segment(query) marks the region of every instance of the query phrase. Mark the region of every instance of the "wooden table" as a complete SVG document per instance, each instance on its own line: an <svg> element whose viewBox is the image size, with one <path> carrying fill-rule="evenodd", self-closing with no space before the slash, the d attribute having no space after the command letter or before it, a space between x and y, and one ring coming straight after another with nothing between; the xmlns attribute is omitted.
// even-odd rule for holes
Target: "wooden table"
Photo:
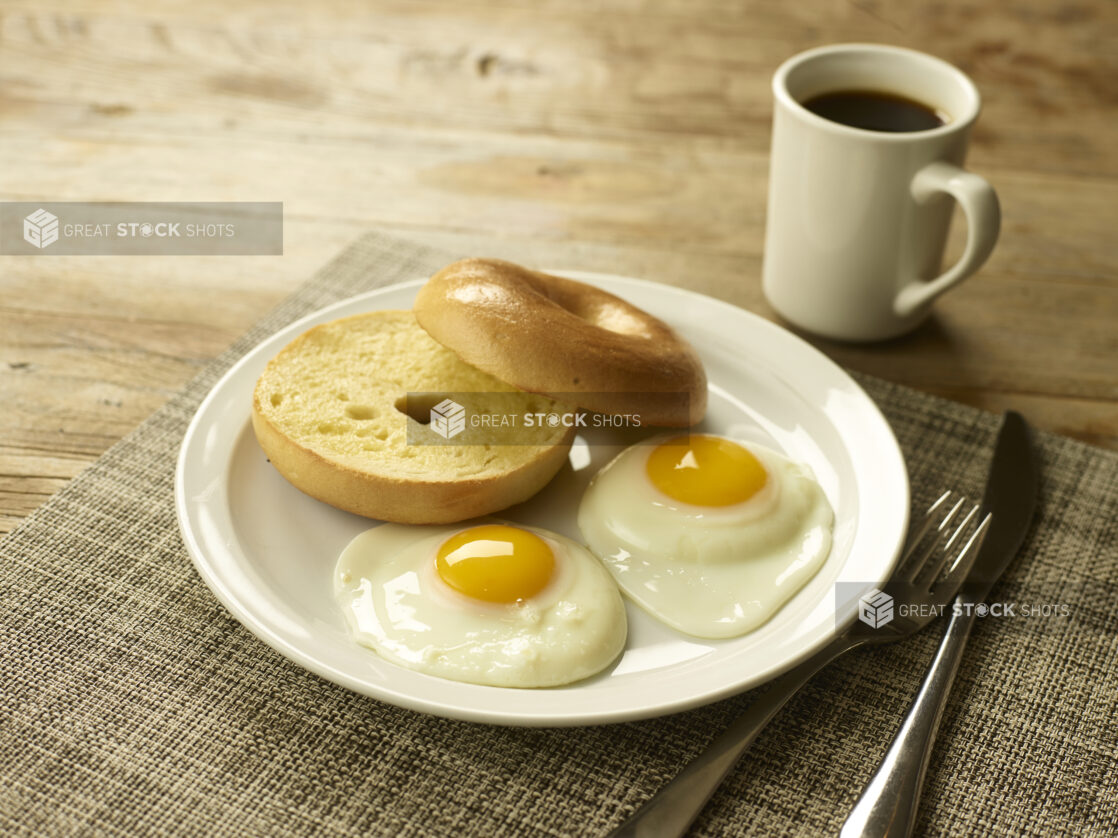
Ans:
<svg viewBox="0 0 1118 838"><path fill-rule="evenodd" d="M701 0L433 0L426 2L207 0L138 3L85 0L7 0L0 7L0 201L284 201L286 222L283 257L2 257L0 276L0 531L7 531L183 385L197 370L351 239L374 225L453 249L552 266L619 271L695 288L774 318L759 290L771 110L768 78L784 57L827 42L874 41L923 48L958 65L974 78L986 100L968 164L996 184L1005 212L1000 245L982 273L938 303L935 317L912 336L869 347L815 342L843 365L989 409L1017 408L1042 427L1118 449L1118 84L1118 6L1112 0L912 3L806 0L790 3Z"/></svg>

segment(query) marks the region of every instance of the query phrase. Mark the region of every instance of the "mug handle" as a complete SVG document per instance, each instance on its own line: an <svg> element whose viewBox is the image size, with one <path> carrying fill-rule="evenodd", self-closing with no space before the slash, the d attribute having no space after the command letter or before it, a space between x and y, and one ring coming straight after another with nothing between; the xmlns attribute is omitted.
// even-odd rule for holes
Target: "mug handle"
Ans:
<svg viewBox="0 0 1118 838"><path fill-rule="evenodd" d="M968 238L963 254L955 265L932 281L913 281L900 290L894 302L894 313L901 317L911 316L934 299L978 270L991 254L997 240L1000 228L1000 208L996 192L985 179L948 162L936 161L918 171L912 183L912 193L916 201L923 204L942 192L953 196L962 208L968 221Z"/></svg>

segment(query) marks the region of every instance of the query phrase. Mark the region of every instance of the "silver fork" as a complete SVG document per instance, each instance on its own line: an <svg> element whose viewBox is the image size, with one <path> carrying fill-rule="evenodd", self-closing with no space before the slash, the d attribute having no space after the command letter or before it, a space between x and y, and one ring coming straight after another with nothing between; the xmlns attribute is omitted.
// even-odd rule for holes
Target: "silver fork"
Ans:
<svg viewBox="0 0 1118 838"><path fill-rule="evenodd" d="M858 619L810 658L772 681L767 689L733 723L671 781L609 835L613 838L675 838L682 835L745 751L774 716L813 675L843 653L863 645L895 642L911 635L928 625L954 597L971 567L990 522L989 514L966 536L980 508L976 504L951 528L966 503L966 497L955 498L948 490L929 508L920 527L909 540L904 554L883 590L907 608L895 609L891 620L874 628Z"/></svg>

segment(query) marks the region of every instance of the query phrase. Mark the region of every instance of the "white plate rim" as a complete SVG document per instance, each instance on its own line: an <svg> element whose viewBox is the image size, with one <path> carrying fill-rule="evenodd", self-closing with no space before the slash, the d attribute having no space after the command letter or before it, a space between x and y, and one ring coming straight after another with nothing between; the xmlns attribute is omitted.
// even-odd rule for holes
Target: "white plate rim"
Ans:
<svg viewBox="0 0 1118 838"><path fill-rule="evenodd" d="M234 363L213 386L191 419L177 458L174 485L176 514L182 539L196 571L226 609L255 636L288 659L320 677L354 691L411 710L459 720L511 726L554 727L616 723L657 717L700 707L757 686L790 669L829 642L840 629L857 618L856 602L835 620L835 627L804 644L796 656L747 678L730 679L720 687L685 696L626 707L604 707L594 712L568 712L558 707L547 711L499 712L473 703L423 700L385 685L371 685L306 653L230 590L207 553L216 545L200 538L187 486L191 455L196 454L206 421L225 388L248 365L265 353L269 358L294 337L311 326L334 318L339 312L391 294L418 288L425 278L388 285L338 301L303 316L268 336ZM867 423L855 439L871 447L874 455L880 461L878 471L891 481L879 499L884 505L883 525L873 533L872 543L859 545L864 549L874 548L889 559L881 562L874 583L887 579L900 554L909 521L910 487L903 454L892 430L877 405L849 374L813 346L784 328L742 308L698 292L647 280L601 272L547 269L551 273L594 284L633 287L719 309L731 317L750 320L750 326L815 365L812 372L828 376L832 383L859 397L860 417ZM377 310L375 305L360 310Z"/></svg>

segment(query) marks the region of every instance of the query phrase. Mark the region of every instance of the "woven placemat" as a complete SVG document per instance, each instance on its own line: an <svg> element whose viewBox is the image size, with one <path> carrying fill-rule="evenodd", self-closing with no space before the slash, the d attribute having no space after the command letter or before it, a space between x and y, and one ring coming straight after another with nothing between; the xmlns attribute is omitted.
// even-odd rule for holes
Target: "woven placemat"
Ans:
<svg viewBox="0 0 1118 838"><path fill-rule="evenodd" d="M174 513L172 480L179 443L201 399L229 366L262 339L304 313L370 288L422 276L458 257L372 233L357 242L202 372L188 387L0 542L0 832L7 835L388 836L599 835L615 825L678 771L750 698L749 694L692 712L640 723L559 730L506 729L428 717L362 697L305 672L261 643L228 614L197 576L180 541ZM1118 687L1118 549L1118 455L1040 432L1044 485L1037 518L1022 554L991 600L1069 605L1067 616L978 621L943 722L924 793L918 830L934 835L1112 835L1118 833ZM763 734L694 826L699 835L834 835L892 737L942 634L938 626L906 643L849 654L810 683ZM946 486L980 497L998 417L861 375L859 381L884 410L906 454L918 509Z"/></svg>

